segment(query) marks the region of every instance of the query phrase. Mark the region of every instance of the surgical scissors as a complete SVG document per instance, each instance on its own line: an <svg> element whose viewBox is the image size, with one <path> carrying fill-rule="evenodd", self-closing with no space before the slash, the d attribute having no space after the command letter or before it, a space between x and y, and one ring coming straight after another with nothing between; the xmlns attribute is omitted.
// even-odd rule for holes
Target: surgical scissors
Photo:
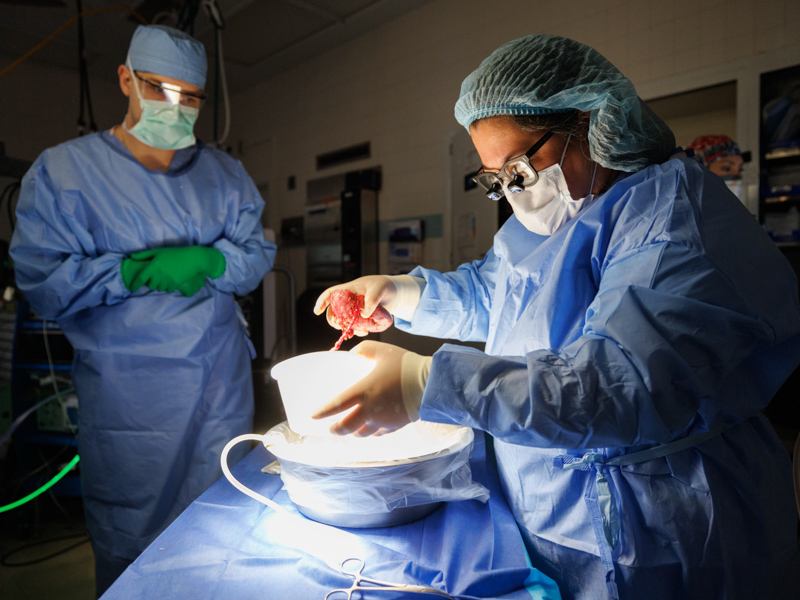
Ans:
<svg viewBox="0 0 800 600"><path fill-rule="evenodd" d="M363 594L371 590L388 592L393 591L411 594L422 594L437 595L452 600L456 600L453 596L430 587L408 584L385 582L361 576L365 565L363 559L351 557L343 560L340 566L340 572L354 579L353 584L348 588L335 589L327 593L324 600L352 600L354 591ZM361 582L373 585L364 587Z"/></svg>

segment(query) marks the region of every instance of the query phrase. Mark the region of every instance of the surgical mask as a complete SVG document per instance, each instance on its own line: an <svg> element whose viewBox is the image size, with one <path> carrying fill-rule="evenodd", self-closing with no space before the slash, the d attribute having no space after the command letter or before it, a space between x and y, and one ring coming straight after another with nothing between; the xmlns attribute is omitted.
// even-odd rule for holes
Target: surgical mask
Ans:
<svg viewBox="0 0 800 600"><path fill-rule="evenodd" d="M508 182L504 183L505 194L517 218L523 226L531 232L546 236L551 235L572 218L586 205L594 199L594 195L590 193L584 198L575 200L571 196L561 167L569 141L568 137L560 162L538 172L539 178L535 184L516 193L508 189ZM596 162L589 190L593 188L596 172L597 164Z"/></svg>
<svg viewBox="0 0 800 600"><path fill-rule="evenodd" d="M143 143L151 147L168 150L176 150L188 147L194 144L196 139L193 133L194 126L199 114L199 109L183 105L179 103L172 104L166 101L144 99L134 75L132 82L138 96L141 110L141 115L138 122L129 130L123 121L123 128ZM133 75L133 70L128 61L129 69Z"/></svg>

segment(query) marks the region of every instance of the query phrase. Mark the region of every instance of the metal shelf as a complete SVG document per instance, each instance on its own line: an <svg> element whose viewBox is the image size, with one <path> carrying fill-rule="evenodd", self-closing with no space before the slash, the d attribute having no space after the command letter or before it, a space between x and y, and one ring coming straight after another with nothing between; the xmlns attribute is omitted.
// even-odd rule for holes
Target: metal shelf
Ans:
<svg viewBox="0 0 800 600"><path fill-rule="evenodd" d="M46 363L15 363L13 366L14 369L25 370L46 371L50 371L50 365ZM72 369L71 364L65 364L60 363L56 364L53 364L53 371L68 372Z"/></svg>
<svg viewBox="0 0 800 600"><path fill-rule="evenodd" d="M46 433L22 432L13 434L13 438L16 443L25 443L36 444L77 447L77 441L76 437L70 434L53 432Z"/></svg>
<svg viewBox="0 0 800 600"><path fill-rule="evenodd" d="M797 156L800 156L800 140L791 140L789 141L768 145L764 154L764 160L772 160Z"/></svg>
<svg viewBox="0 0 800 600"><path fill-rule="evenodd" d="M768 191L762 191L760 196L763 203L768 204L778 204L783 202L800 200L800 185L795 185L793 186L786 186L777 191L773 188Z"/></svg>
<svg viewBox="0 0 800 600"><path fill-rule="evenodd" d="M55 322L47 321L22 321L20 324L21 329L39 331L46 329L50 332L51 331L57 334L63 334L62 330Z"/></svg>

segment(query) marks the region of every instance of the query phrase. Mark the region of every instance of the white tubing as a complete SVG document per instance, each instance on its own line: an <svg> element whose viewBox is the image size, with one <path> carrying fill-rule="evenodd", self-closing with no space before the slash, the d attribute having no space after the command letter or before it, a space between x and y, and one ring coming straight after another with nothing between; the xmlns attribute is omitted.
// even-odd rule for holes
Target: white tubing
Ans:
<svg viewBox="0 0 800 600"><path fill-rule="evenodd" d="M222 451L220 459L223 472L228 481L236 488L245 494L279 512L290 514L286 509L276 503L272 500L261 495L246 487L233 476L228 466L227 459L228 454L232 447L245 440L263 442L263 436L254 434L246 434L237 437L228 442Z"/></svg>

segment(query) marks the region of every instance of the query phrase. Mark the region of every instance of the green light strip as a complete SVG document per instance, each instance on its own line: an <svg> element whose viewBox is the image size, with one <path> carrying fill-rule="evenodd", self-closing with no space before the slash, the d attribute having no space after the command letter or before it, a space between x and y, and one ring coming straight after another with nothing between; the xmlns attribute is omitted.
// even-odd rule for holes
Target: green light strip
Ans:
<svg viewBox="0 0 800 600"><path fill-rule="evenodd" d="M46 491L66 475L79 461L79 455L76 455L59 473L48 482L35 491L21 499L7 505L0 507L0 513L11 510L35 498Z"/></svg>

